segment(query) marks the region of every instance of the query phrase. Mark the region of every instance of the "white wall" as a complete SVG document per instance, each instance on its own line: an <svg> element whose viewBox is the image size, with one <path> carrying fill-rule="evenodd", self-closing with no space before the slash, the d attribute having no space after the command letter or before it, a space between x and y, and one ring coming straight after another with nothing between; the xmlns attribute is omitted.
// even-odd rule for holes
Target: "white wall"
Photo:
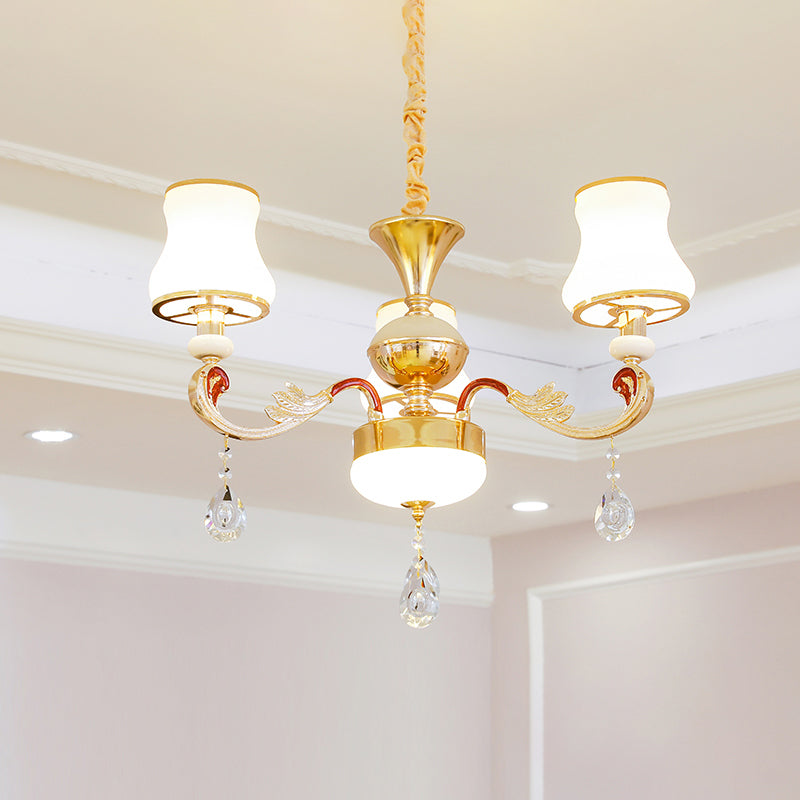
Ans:
<svg viewBox="0 0 800 800"><path fill-rule="evenodd" d="M800 698L795 687L800 669L800 638L796 634L796 611L800 604L800 529L797 524L798 484L639 513L632 537L614 545L599 540L590 522L502 539L493 542L496 600L493 609L493 799L565 800L619 798L722 798L736 800L795 798L800 780Z"/></svg>
<svg viewBox="0 0 800 800"><path fill-rule="evenodd" d="M488 541L428 531L429 553L442 582L440 619L428 630L412 631L399 620L399 592L412 555L410 527L379 526L248 507L248 529L238 542L223 545L212 541L202 528L203 502L0 475L0 799L8 800L196 800L284 798L294 800L407 800L411 791L416 800L486 800L490 790L490 642L491 559Z"/></svg>
<svg viewBox="0 0 800 800"><path fill-rule="evenodd" d="M800 561L699 576L681 577L610 587L545 601L544 796L548 800L641 798L664 800L677 798L784 799L797 798L800 779L800 693L796 688L800 668L800 640L794 623L800 597Z"/></svg>
<svg viewBox="0 0 800 800"><path fill-rule="evenodd" d="M397 600L110 569L0 559L0 796L9 800L103 800L255 798L289 798L293 800L406 800L410 796L424 800L485 800L490 792L489 609L448 606L435 626L420 632L406 628L397 617Z"/></svg>

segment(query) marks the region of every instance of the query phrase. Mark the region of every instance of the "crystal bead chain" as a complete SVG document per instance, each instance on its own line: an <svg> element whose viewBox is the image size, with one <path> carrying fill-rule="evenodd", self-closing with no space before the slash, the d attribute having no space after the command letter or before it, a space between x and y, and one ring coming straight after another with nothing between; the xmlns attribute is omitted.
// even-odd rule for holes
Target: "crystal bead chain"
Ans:
<svg viewBox="0 0 800 800"><path fill-rule="evenodd" d="M417 555L417 559L418 567L424 560L424 543L422 523L424 518L421 516L415 518L415 536L412 545Z"/></svg>
<svg viewBox="0 0 800 800"><path fill-rule="evenodd" d="M218 454L218 455L222 461L222 467L218 474L219 478L223 480L224 487L228 487L228 480L232 477L232 473L228 465L228 461L232 456L229 445L229 438L227 434L224 437L224 448Z"/></svg>
<svg viewBox="0 0 800 800"><path fill-rule="evenodd" d="M610 446L606 453L606 457L609 462L609 470L606 475L606 478L610 480L611 487L615 490L618 488L616 483L616 479L620 478L620 474L616 466L616 462L620 455L619 451L614 447L613 437L610 438L609 442Z"/></svg>

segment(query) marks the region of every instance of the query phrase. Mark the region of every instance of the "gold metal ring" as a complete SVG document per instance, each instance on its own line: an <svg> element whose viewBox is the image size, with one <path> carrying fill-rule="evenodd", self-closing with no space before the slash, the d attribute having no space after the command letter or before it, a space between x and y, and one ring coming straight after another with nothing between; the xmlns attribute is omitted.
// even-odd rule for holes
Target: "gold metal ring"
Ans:
<svg viewBox="0 0 800 800"><path fill-rule="evenodd" d="M403 417L372 421L356 429L353 434L354 459L378 451L409 447L435 447L462 450L485 458L485 437L483 429L471 422L444 417Z"/></svg>
<svg viewBox="0 0 800 800"><path fill-rule="evenodd" d="M661 290L631 290L623 294L615 293L603 294L577 304L573 312L573 319L580 324L591 327L606 328L618 327L617 321L620 314L628 308L642 310L647 318L647 324L655 324L673 319L687 312L690 306L689 298L680 293ZM607 324L598 324L585 321L582 316L585 311L596 306L606 306L610 318ZM660 309L643 305L642 301L646 302L649 298L666 299L674 301L675 305ZM669 314L661 320L651 320L651 314ZM636 302L625 303L626 298Z"/></svg>
<svg viewBox="0 0 800 800"><path fill-rule="evenodd" d="M405 306L405 298L397 298L385 302L378 306L376 310L376 316L385 308L396 304ZM455 306L445 301L434 298L432 298L431 305L445 307L451 311L455 317L456 314ZM405 314L405 310L401 315L401 316Z"/></svg>
<svg viewBox="0 0 800 800"><path fill-rule="evenodd" d="M192 309L198 306L210 306L227 308L225 324L230 325L244 324L262 319L269 313L270 305L264 299L250 294L219 290L198 290L166 294L153 301L152 306L153 313L160 318L170 322L187 325L194 325L198 322L193 313ZM230 306L230 300L244 301L260 309L258 314L244 314L234 311ZM175 314L166 314L161 311L168 304L182 301L197 301L190 304Z"/></svg>
<svg viewBox="0 0 800 800"><path fill-rule="evenodd" d="M197 179L190 179L176 182L167 187L165 193L175 188L188 185L203 184L212 184L229 186L246 190L254 194L260 202L260 198L258 192L250 186L239 182L221 179L205 179L199 178Z"/></svg>
<svg viewBox="0 0 800 800"><path fill-rule="evenodd" d="M663 182L657 179L647 177L635 176L622 176L598 180L587 184L578 189L575 193L576 200L578 195L585 190L599 185L620 182L646 182L656 184L662 186L666 191L667 187Z"/></svg>

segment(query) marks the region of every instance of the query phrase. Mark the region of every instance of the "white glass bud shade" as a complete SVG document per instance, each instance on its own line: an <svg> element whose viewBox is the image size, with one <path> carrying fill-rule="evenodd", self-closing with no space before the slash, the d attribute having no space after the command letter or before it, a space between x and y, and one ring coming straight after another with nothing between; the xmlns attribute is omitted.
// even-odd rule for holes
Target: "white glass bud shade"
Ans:
<svg viewBox="0 0 800 800"><path fill-rule="evenodd" d="M198 320L193 310L199 306L225 307L225 325L237 324L259 319L267 314L275 295L275 283L261 257L255 238L255 228L260 209L258 193L242 184L208 179L177 183L167 189L164 202L164 212L168 228L168 234L164 249L151 274L149 288L154 314L171 321L194 325Z"/></svg>
<svg viewBox="0 0 800 800"><path fill-rule="evenodd" d="M486 463L484 458L477 454L461 450L442 447L417 446L383 450L362 455L353 461L350 474L353 485L362 496L375 503L392 507L401 507L405 503L420 501L433 502L437 507L456 503L474 494L482 485L486 476Z"/></svg>
<svg viewBox="0 0 800 800"><path fill-rule="evenodd" d="M670 204L665 185L650 178L624 177L590 184L577 191L575 213L581 234L581 244L577 260L563 288L562 299L576 321L590 326L611 327L627 323L626 309L634 316L645 314L649 323L666 321L686 312L695 289L694 277L671 243L667 226Z"/></svg>

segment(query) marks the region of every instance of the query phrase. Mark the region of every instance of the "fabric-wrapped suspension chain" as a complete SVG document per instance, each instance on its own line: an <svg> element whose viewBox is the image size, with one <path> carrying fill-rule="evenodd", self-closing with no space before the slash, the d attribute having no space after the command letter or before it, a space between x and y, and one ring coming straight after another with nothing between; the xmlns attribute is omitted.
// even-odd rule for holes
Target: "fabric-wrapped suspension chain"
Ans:
<svg viewBox="0 0 800 800"><path fill-rule="evenodd" d="M402 210L403 214L409 216L424 216L430 197L429 189L422 176L426 151L424 122L427 109L427 94L425 80L424 42L425 38L425 11L424 0L407 0L403 7L403 16L408 32L407 48L403 58L403 67L408 80L408 94L403 114L404 128L403 137L407 147L406 203Z"/></svg>

